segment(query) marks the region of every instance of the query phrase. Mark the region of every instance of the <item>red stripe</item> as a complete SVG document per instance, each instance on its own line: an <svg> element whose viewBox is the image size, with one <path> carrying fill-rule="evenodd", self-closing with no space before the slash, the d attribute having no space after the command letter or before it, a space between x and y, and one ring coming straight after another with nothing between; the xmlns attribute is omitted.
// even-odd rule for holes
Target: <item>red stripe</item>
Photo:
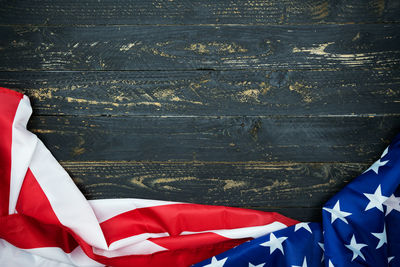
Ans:
<svg viewBox="0 0 400 267"><path fill-rule="evenodd" d="M140 266L149 267L147 266L156 267L187 267L216 255L217 255L234 247L246 241L244 240L228 240L224 242L217 243L212 246L199 246L195 249L189 248L183 248L175 250L158 252L151 255L144 255L128 256L109 259L102 257L96 257L96 260L108 266L123 267L129 266L142 267Z"/></svg>
<svg viewBox="0 0 400 267"><path fill-rule="evenodd" d="M69 253L79 244L87 255L91 258L106 265L115 266L188 266L230 249L244 242L249 239L230 240L216 234L210 233L182 236L177 236L149 239L152 241L171 250L154 253L150 255L137 255L108 258L94 254L91 246L77 236L69 229L61 225L45 195L29 168L23 183L17 205L18 215L0 217L0 237L21 248L58 247ZM147 215L142 220L149 219L156 222L157 218L148 218L149 214L157 215L161 223L166 223L163 228L172 229L170 233L178 233L177 226L172 226L177 223L187 231L198 231L209 227L195 223L191 219L207 217L208 207L211 211L208 216L221 216L227 218L234 218L240 221L240 214L249 221L236 222L219 220L219 225L224 224L226 227L233 228L241 224L249 226L277 221L290 225L297 222L275 213L268 213L241 209L191 204L177 204L178 209L174 211L173 205L139 209L142 215ZM108 231L121 227L126 232L132 226L132 217L137 222L131 212L126 212L103 223L103 226L113 222L113 229L104 229L105 235L109 235ZM130 223L118 224L122 219L128 217ZM192 212L194 208L204 215L197 215ZM178 216L171 216L170 212L177 212ZM223 215L218 215L218 209ZM167 220L168 213L171 220ZM166 206L165 210L159 209ZM218 225L214 221L214 226Z"/></svg>
<svg viewBox="0 0 400 267"><path fill-rule="evenodd" d="M18 107L20 101L23 95L17 92L4 88L0 87L0 98L1 102L0 109L0 176L0 216L8 214L9 206L9 190L10 186L11 164L11 157L12 135L12 127L16 111Z"/></svg>
<svg viewBox="0 0 400 267"><path fill-rule="evenodd" d="M246 240L228 240L224 242L217 243L210 246L198 246L195 248L184 248L168 251L159 252L152 255L141 255L127 256L112 258L108 258L93 254L91 247L78 238L81 246L87 255L91 258L99 262L108 266L133 266L138 267L143 266L162 267L166 267L170 266L179 267L189 266L230 249L244 242ZM59 247L68 252L73 250L73 247L66 249L61 243L67 244L71 241L70 236L65 234L66 231L57 226L44 224L32 218L19 214L0 217L0 237L6 240L17 247L24 249L46 247Z"/></svg>
<svg viewBox="0 0 400 267"><path fill-rule="evenodd" d="M227 238L218 234L210 232L211 233L201 233L189 235L176 236L168 237L153 238L149 239L156 244L170 250L178 250L184 247L187 249L195 249L200 246L208 246L212 247L213 244L226 242L233 239ZM242 243L253 238L244 238Z"/></svg>
<svg viewBox="0 0 400 267"><path fill-rule="evenodd" d="M269 224L275 221L281 222L286 225L294 225L296 221L275 213L220 206L212 206L193 204L172 204L166 205L137 209L123 213L106 221L101 223L101 227L106 234L106 239L109 244L121 239L144 233L159 233L168 232L170 236L178 236L181 232L186 231L196 232L209 230L226 229L232 229L246 227L257 226Z"/></svg>
<svg viewBox="0 0 400 267"><path fill-rule="evenodd" d="M21 188L16 208L19 214L30 217L29 225L34 226L28 228L35 233L32 240L27 241L27 243L23 242L24 248L35 247L50 247L54 246L59 247L68 253L78 246L78 244L67 231L64 231L60 222L53 210L45 194L29 168L28 169ZM25 227L19 230L25 230L26 226L29 223L22 220L23 226ZM35 232L38 227L40 233L44 233L42 236ZM29 235L32 233L24 231ZM42 229L46 231L40 231Z"/></svg>

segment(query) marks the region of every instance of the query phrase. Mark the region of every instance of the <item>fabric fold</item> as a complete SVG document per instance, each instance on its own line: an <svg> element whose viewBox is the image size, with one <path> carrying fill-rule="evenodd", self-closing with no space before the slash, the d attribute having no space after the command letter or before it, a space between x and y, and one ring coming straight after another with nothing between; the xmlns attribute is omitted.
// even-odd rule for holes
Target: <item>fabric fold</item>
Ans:
<svg viewBox="0 0 400 267"><path fill-rule="evenodd" d="M0 88L0 179L0 238L2 249L0 249L0 263L5 266L17 265L22 259L15 259L14 254L32 260L31 266L60 266L60 263L79 266L188 266L234 247L246 241L297 223L296 221L276 213L228 207L143 199L108 199L88 201L76 186L71 178L37 136L27 130L26 125L32 112L28 97L6 88Z"/></svg>

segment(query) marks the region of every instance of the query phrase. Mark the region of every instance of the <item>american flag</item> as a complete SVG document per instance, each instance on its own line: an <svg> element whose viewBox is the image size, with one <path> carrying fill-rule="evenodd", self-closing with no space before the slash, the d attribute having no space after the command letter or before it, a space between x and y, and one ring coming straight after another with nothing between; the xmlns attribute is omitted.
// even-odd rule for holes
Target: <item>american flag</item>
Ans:
<svg viewBox="0 0 400 267"><path fill-rule="evenodd" d="M247 242L221 254L212 257L195 265L196 267L205 266L224 267L235 266L252 267L285 266L299 267L316 266L338 267L345 266L400 266L400 135L398 135L375 163L327 202L322 209L322 223L307 223L303 222L268 234Z"/></svg>
<svg viewBox="0 0 400 267"><path fill-rule="evenodd" d="M32 110L28 97L20 93L0 87L0 266L183 266L188 266L234 247L246 241L297 223L296 221L278 214L237 208L141 199L117 199L87 200L79 190L70 177L40 140L26 128Z"/></svg>

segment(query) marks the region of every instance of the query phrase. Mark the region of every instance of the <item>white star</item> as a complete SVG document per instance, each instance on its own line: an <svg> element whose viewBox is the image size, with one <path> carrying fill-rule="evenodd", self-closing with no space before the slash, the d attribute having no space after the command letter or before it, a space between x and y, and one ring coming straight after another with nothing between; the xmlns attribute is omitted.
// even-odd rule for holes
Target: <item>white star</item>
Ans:
<svg viewBox="0 0 400 267"><path fill-rule="evenodd" d="M324 247L324 243L322 243L318 242L318 243L322 250L323 251L322 256L321 262L325 261L324 260L324 254L325 250Z"/></svg>
<svg viewBox="0 0 400 267"><path fill-rule="evenodd" d="M374 194L370 194L364 193L364 194L369 200L369 202L365 210L366 211L373 208L376 208L383 212L383 208L382 204L389 198L384 196L383 197L381 190L381 185L379 185L375 191Z"/></svg>
<svg viewBox="0 0 400 267"><path fill-rule="evenodd" d="M296 266L292 265L292 267L307 267L307 263L306 258L305 256L302 264L302 266Z"/></svg>
<svg viewBox="0 0 400 267"><path fill-rule="evenodd" d="M383 152L381 156L382 159L385 155L386 157L386 155L388 152L388 150L389 146L387 147L386 148Z"/></svg>
<svg viewBox="0 0 400 267"><path fill-rule="evenodd" d="M212 258L211 263L203 266L204 267L223 267L223 266L228 258L227 256L226 258L219 260L217 260L215 256L213 257Z"/></svg>
<svg viewBox="0 0 400 267"><path fill-rule="evenodd" d="M395 210L400 212L400 197L396 197L393 193L383 204L387 207L386 212L386 216L393 210Z"/></svg>
<svg viewBox="0 0 400 267"><path fill-rule="evenodd" d="M388 147L387 147L382 154L380 159L378 160L374 163L365 171L363 172L365 173L369 171L369 170L373 170L376 174L378 174L379 168L380 167L385 165L389 160L383 161L382 163L381 159L386 155L388 151Z"/></svg>
<svg viewBox="0 0 400 267"><path fill-rule="evenodd" d="M348 221L344 218L351 215L353 213L345 212L340 210L340 205L339 200L338 200L333 208L334 209L324 207L323 209L331 213L331 223L333 223L336 219L340 219L341 220L347 224L348 224Z"/></svg>
<svg viewBox="0 0 400 267"><path fill-rule="evenodd" d="M384 245L383 244L387 243L387 238L385 226L384 224L384 228L382 233L370 233L373 235L380 240L379 241L379 242L376 248L377 249Z"/></svg>
<svg viewBox="0 0 400 267"><path fill-rule="evenodd" d="M266 246L270 247L270 254L271 254L277 249L279 249L282 253L284 256L284 252L283 250L282 243L288 238L286 237L282 237L276 238L274 234L272 232L270 235L270 240L266 242L259 244L262 246Z"/></svg>
<svg viewBox="0 0 400 267"><path fill-rule="evenodd" d="M333 262L332 264L331 260L329 260L329 267L334 267Z"/></svg>
<svg viewBox="0 0 400 267"><path fill-rule="evenodd" d="M308 223L307 223L301 222L303 223L299 223L295 225L295 229L294 232L295 232L300 229L303 228L310 232L311 234L312 232L312 231Z"/></svg>
<svg viewBox="0 0 400 267"><path fill-rule="evenodd" d="M358 256L360 256L365 262L365 258L361 251L362 248L367 246L366 244L358 243L356 241L354 234L353 235L349 245L344 245L353 252L352 262Z"/></svg>
<svg viewBox="0 0 400 267"><path fill-rule="evenodd" d="M388 257L388 263L391 263L389 262L395 258L395 256L394 256L390 256L392 257Z"/></svg>
<svg viewBox="0 0 400 267"><path fill-rule="evenodd" d="M267 263L262 263L258 265L254 265L251 263L249 263L249 267L262 267Z"/></svg>

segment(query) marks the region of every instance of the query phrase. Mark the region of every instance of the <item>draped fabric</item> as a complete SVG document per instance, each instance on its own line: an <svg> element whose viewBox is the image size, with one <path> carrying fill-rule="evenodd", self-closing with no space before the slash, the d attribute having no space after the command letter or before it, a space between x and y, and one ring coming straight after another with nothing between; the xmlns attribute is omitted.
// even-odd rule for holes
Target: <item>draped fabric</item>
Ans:
<svg viewBox="0 0 400 267"><path fill-rule="evenodd" d="M0 87L0 266L184 266L188 266L230 249L244 242L293 225L296 221L275 213L235 208L143 199L113 199L87 200L74 183L70 177L40 140L32 133L25 128L32 112L28 96Z"/></svg>
<svg viewBox="0 0 400 267"><path fill-rule="evenodd" d="M349 266L400 266L400 135L399 134L384 151L380 159L328 201L321 210L323 219L322 223L299 223L245 243L233 249L201 262L194 266L249 267L256 266L260 267L269 266L299 266L303 267L312 266L342 267Z"/></svg>

